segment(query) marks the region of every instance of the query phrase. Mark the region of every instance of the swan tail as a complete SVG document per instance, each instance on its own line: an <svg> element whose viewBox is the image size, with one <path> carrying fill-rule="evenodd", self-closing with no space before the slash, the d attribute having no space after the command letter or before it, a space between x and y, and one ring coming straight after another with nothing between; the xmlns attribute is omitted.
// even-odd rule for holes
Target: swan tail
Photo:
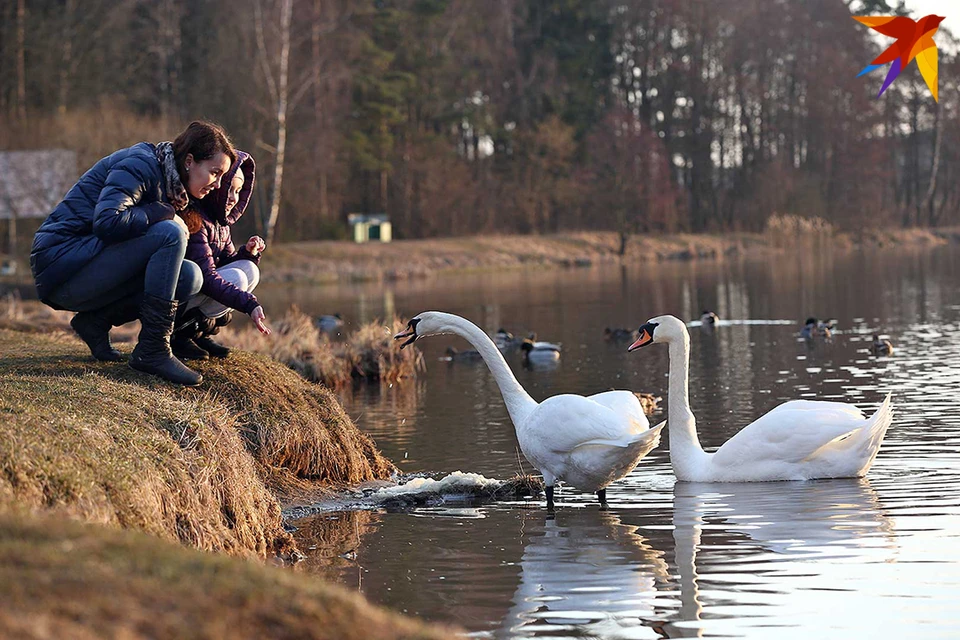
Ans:
<svg viewBox="0 0 960 640"><path fill-rule="evenodd" d="M892 394L889 393L880 407L869 420L866 426L867 433L869 434L869 447L872 452L864 472L868 469L877 453L888 429L892 422L894 415L894 411L892 403Z"/></svg>
<svg viewBox="0 0 960 640"><path fill-rule="evenodd" d="M887 430L892 422L894 412L890 393L881 406L864 425L840 435L825 443L809 454L803 461L807 462L819 458L829 458L836 455L849 459L853 457L857 462L857 468L852 470L849 474L855 476L864 476L872 465Z"/></svg>
<svg viewBox="0 0 960 640"><path fill-rule="evenodd" d="M581 443L575 447L575 450L584 447L596 445L602 445L623 448L633 448L639 445L647 447L647 451L651 450L659 444L662 429L666 424L666 420L659 424L638 434L633 434L633 437L626 439L594 439Z"/></svg>

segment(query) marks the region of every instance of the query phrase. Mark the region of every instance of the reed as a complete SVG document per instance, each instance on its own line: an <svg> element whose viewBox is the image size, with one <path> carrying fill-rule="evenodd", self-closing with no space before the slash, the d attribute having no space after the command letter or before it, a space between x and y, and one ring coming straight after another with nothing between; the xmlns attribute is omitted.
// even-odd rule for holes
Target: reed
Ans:
<svg viewBox="0 0 960 640"><path fill-rule="evenodd" d="M262 353L286 365L309 380L322 383L331 388L339 388L354 380L377 381L391 383L407 378L413 378L424 369L424 360L421 352L415 348L401 350L392 337L407 324L397 317L386 323L375 321L362 326L344 342L333 342L316 327L313 319L294 306L278 321L274 323L274 334L268 338L261 336L255 327L248 326L238 330L224 329L220 335L224 343L241 350Z"/></svg>
<svg viewBox="0 0 960 640"><path fill-rule="evenodd" d="M793 214L774 213L767 220L764 234L769 245L776 248L794 248L798 245L820 245L831 241L835 235L835 228L831 223L822 218L816 217L803 217Z"/></svg>

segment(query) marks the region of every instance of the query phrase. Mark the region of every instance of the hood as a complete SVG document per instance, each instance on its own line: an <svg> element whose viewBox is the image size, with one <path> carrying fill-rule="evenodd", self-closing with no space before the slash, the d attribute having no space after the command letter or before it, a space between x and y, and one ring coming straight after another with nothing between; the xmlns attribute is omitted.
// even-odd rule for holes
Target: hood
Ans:
<svg viewBox="0 0 960 640"><path fill-rule="evenodd" d="M223 225L231 225L238 221L249 204L255 180L255 162L251 155L237 149L237 159L223 177L219 188L215 190L199 201L200 208L205 217ZM233 178L241 167L244 175L244 183L239 194L238 202L230 212L226 211L228 191Z"/></svg>

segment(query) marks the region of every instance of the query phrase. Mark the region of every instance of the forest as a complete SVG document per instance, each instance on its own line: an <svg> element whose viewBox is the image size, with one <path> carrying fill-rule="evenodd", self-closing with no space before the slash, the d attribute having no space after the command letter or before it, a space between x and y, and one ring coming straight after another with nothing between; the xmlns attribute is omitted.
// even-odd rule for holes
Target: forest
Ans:
<svg viewBox="0 0 960 640"><path fill-rule="evenodd" d="M616 230L622 233L760 231L774 213L821 219L840 229L957 225L960 220L960 136L957 41L944 27L934 36L939 48L939 103L933 99L914 62L878 99L886 70L857 76L892 41L852 19L853 15L905 15L905 6L880 0L367 0L4 0L0 13L0 150L67 148L78 152L78 175L99 158L133 142L169 140L194 118L217 120L259 164L251 225L274 241L344 238L347 213L389 213L398 239L479 234L538 234L574 230Z"/></svg>

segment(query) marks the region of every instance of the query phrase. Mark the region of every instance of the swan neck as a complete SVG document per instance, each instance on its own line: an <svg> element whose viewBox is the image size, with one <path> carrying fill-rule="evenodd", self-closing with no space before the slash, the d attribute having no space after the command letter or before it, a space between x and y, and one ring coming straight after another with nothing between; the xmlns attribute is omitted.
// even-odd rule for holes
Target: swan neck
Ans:
<svg viewBox="0 0 960 640"><path fill-rule="evenodd" d="M669 345L669 368L668 423L671 457L675 470L685 462L690 463L704 454L697 435L695 418L689 404L688 377L690 347L688 333L684 331L681 339L672 340ZM680 479L690 479L685 476Z"/></svg>
<svg viewBox="0 0 960 640"><path fill-rule="evenodd" d="M536 408L537 404L521 385L493 341L478 327L465 319L452 315L449 324L449 331L464 338L478 351L497 383L511 419L516 427L522 423L532 410Z"/></svg>

